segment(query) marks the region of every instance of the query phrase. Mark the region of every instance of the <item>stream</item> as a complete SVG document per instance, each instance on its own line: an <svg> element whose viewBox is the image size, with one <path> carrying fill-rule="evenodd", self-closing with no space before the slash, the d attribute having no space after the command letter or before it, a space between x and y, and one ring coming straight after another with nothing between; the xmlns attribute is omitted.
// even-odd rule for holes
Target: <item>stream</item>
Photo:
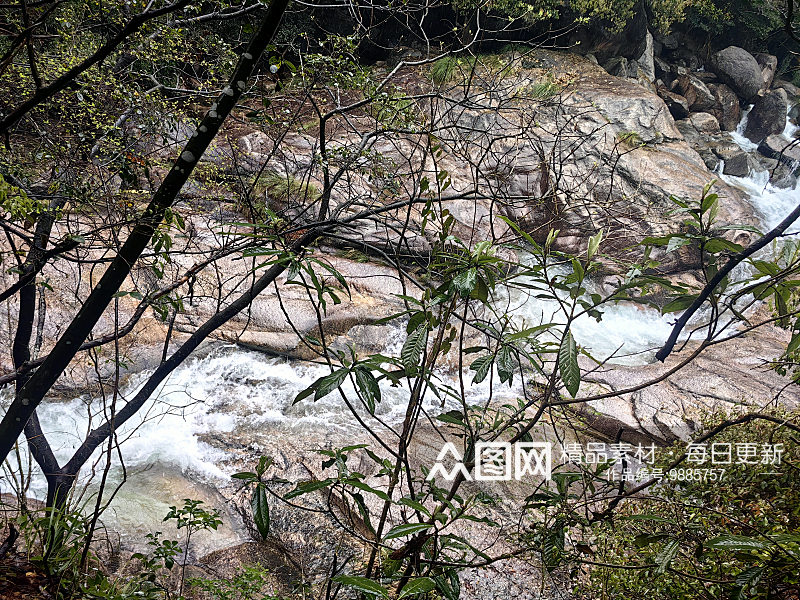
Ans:
<svg viewBox="0 0 800 600"><path fill-rule="evenodd" d="M207 440L254 433L249 452L257 450L259 438L274 436L290 441L294 438L318 439L321 445L348 438L351 418L338 394L333 393L317 402L306 401L292 406L293 398L312 382L330 371L322 365L271 357L230 345L218 344L193 357L176 370L136 418L127 423L119 433L128 479L103 517L108 529L131 541L155 528L166 531L160 522L169 505L180 502L182 498L199 497L210 503L223 503L216 489L230 484L230 474L236 470L226 449ZM614 354L614 362L630 365L650 363L655 350L668 336L674 316L630 304L620 304L606 308L601 323L587 316L577 320L572 330L577 342L601 360ZM45 402L39 409L40 422L60 461L70 456L100 409L83 396L67 402ZM721 176L729 183L746 191L766 230L774 226L800 202L800 188L779 190L769 183L769 174L763 171L744 178ZM556 303L514 295L509 299L512 314L528 326L552 321ZM376 413L388 427L402 420L408 393L405 388L382 385L382 399ZM230 545L246 539L233 518L230 523L205 541L200 537L198 553ZM34 467L28 495L43 499L46 489L44 478ZM387 342L386 353L398 355L405 333L398 328ZM122 395L131 396L149 374L141 373L132 377ZM488 394L487 382L467 388L468 395L477 401ZM742 136L745 120L732 138L750 152L755 146ZM112 484L120 480L122 473L116 458L110 479ZM788 121L784 135L790 140L800 129ZM98 454L98 472L105 460ZM428 408L442 410L439 402Z"/></svg>

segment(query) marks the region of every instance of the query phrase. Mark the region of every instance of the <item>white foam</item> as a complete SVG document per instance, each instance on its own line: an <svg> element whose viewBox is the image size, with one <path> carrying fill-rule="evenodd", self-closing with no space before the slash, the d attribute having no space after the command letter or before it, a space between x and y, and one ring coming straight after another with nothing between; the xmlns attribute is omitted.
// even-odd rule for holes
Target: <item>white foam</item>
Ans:
<svg viewBox="0 0 800 600"><path fill-rule="evenodd" d="M752 205L761 216L763 229L768 230L774 228L800 203L800 187L796 184L794 188L780 189L770 183L770 173L766 171L750 172L749 177L737 177L721 175L724 181L741 189L747 193ZM745 112L736 132L732 132L731 136L744 150L749 152L757 150L757 145L753 143L744 136L744 132L752 105ZM786 124L782 135L788 140L792 140L800 132L800 128L792 123L787 113ZM796 223L789 231L794 232L800 231L800 225Z"/></svg>
<svg viewBox="0 0 800 600"><path fill-rule="evenodd" d="M744 133L747 126L749 114L754 106L750 105L743 111L741 120L736 130L730 133L731 138L746 152L754 152L758 150L758 145L747 138Z"/></svg>
<svg viewBox="0 0 800 600"><path fill-rule="evenodd" d="M572 322L571 331L578 344L583 347L596 359L613 363L631 365L646 364L652 361L655 352L667 338L672 328L673 315L661 315L659 311L653 308L628 302L604 305L599 308L602 317L600 322L586 313ZM517 318L521 328L538 326L543 323L566 324L567 318L556 299L535 298L535 294L524 292L513 292L510 313ZM563 328L554 328L554 336L560 336ZM572 302L564 295L563 299L568 305ZM599 290L589 289L590 294ZM590 281L585 287L593 287Z"/></svg>

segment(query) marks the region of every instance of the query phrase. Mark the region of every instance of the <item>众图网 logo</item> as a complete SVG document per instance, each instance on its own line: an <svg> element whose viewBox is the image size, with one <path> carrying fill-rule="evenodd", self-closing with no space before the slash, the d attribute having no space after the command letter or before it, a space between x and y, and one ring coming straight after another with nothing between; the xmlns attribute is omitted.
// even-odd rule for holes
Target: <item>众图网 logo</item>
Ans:
<svg viewBox="0 0 800 600"><path fill-rule="evenodd" d="M472 474L463 463L463 457L452 442L447 442L437 456L436 463L430 471L426 479L430 480L439 475L447 481L452 481L460 474L466 481L503 481L520 480L526 476L539 476L551 480L552 458L552 447L550 442L477 442L475 448L475 466ZM455 464L448 470L444 463L449 457Z"/></svg>

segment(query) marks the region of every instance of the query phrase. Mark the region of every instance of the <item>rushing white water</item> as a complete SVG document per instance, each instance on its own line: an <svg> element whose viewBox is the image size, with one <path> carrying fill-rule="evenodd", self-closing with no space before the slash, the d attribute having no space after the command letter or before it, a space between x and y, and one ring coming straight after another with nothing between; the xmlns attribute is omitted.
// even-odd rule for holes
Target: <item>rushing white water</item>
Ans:
<svg viewBox="0 0 800 600"><path fill-rule="evenodd" d="M741 120L735 131L730 132L731 138L744 150L748 152L753 152L757 151L758 145L753 142L748 138L744 134L747 126L749 114L754 106L750 105L743 111Z"/></svg>
<svg viewBox="0 0 800 600"><path fill-rule="evenodd" d="M631 303L606 304L600 308L601 321L587 314L581 315L571 323L570 329L578 344L591 354L597 360L626 365L639 365L651 362L657 349L667 338L672 328L673 315L662 315L656 309ZM510 295L509 312L517 319L520 329L537 326L544 323L566 324L567 318L558 301L534 297L529 293L517 292ZM563 294L567 307L572 304ZM560 328L557 332L560 337Z"/></svg>
<svg viewBox="0 0 800 600"><path fill-rule="evenodd" d="M353 420L340 395L332 393L315 402L310 399L294 404L295 397L317 379L331 372L327 366L272 357L226 345L216 347L205 356L188 360L176 370L138 413L117 431L124 450L125 466L134 469L156 464L166 464L204 480L227 480L230 474L224 467L225 453L199 439L203 434L231 432L257 428L277 428L290 437L295 432L348 430ZM60 463L66 462L84 438L87 431L103 422L104 403L80 397L68 402L45 402L38 410L41 425ZM374 419L369 418L365 410L358 411L374 426L383 423L394 426L403 419L409 391L401 386L395 387L381 382L382 401L377 404ZM123 399L132 397L149 376L149 371L138 375L121 393ZM31 486L32 495L42 498L46 491L45 479L37 474ZM452 408L453 402L437 400L432 395L425 407L433 411ZM476 401L488 394L488 382L470 388L469 394ZM354 404L357 395L347 381L341 389ZM101 458L104 447L97 450L91 462ZM399 347L392 341L389 350L399 354ZM7 483L0 481L0 491L9 491ZM24 463L27 449L21 447ZM397 340L402 339L398 330Z"/></svg>
<svg viewBox="0 0 800 600"><path fill-rule="evenodd" d="M767 231L778 225L797 205L800 200L800 187L782 189L774 186L770 181L770 173L767 171L751 172L749 177L744 178L722 175L722 177L726 182L743 190L749 195L752 204L761 217L763 230ZM795 223L788 232L795 233L800 231L800 223Z"/></svg>
<svg viewBox="0 0 800 600"><path fill-rule="evenodd" d="M800 200L800 184L796 184L793 188L781 189L770 183L770 172L766 171L753 172L747 177L736 177L725 175L720 175L726 182L739 188L747 193L752 204L762 218L762 224L765 230L772 229L782 221L797 205ZM748 152L756 151L759 146L748 139L744 135L751 106L745 111L741 122L735 132L731 132L731 138L744 150ZM786 124L782 135L787 142L793 141L800 131L800 126L794 124L787 115ZM789 232L800 232L800 224L796 223Z"/></svg>

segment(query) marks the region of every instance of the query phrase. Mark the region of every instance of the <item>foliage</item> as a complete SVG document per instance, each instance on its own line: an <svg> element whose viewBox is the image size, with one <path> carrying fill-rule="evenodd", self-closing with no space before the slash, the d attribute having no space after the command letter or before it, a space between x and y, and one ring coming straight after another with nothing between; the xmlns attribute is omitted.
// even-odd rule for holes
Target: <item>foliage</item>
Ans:
<svg viewBox="0 0 800 600"><path fill-rule="evenodd" d="M584 590L585 598L624 597L633 599L683 599L730 598L734 599L788 597L797 594L800 583L800 493L799 446L795 433L780 424L758 421L727 429L709 441L719 444L748 444L759 449L755 464L737 464L736 453L720 479L682 479L665 477L655 494L626 503L614 520L584 531L592 547L590 584ZM761 462L761 447L767 443L783 445L783 455L780 466ZM660 452L659 465L671 463L676 453L674 449ZM791 422L796 420L797 414L777 415ZM721 415L709 415L709 425L720 420Z"/></svg>
<svg viewBox="0 0 800 600"><path fill-rule="evenodd" d="M214 579L194 578L188 581L193 589L204 592L208 597L214 600L279 600L279 597L265 592L270 586L268 569L258 566L246 566L235 573L232 577L223 579Z"/></svg>
<svg viewBox="0 0 800 600"><path fill-rule="evenodd" d="M439 59L430 66L430 74L432 81L438 85L447 83L455 79L456 72L460 67L463 61L455 56L446 56Z"/></svg>
<svg viewBox="0 0 800 600"><path fill-rule="evenodd" d="M503 499L478 486L462 485L475 467L478 444L561 435L560 427L575 425L567 407L586 402L599 384L589 373L604 364L575 338L577 319L602 320L604 308L621 301L651 303L667 314L687 310L743 246L731 240L731 232L760 232L717 222L719 199L707 186L700 199L672 199L681 230L647 239L634 265L604 255L607 237L599 225L578 252L560 252L558 229L534 237L511 218L499 219L510 235L477 240L447 207L472 195L454 190L444 164L464 157L446 155L469 139L438 140L453 115L492 113L499 94L487 89L486 112L473 98L453 99L477 74L504 78L514 67L494 55L467 56L463 48L430 64L430 77L436 86L453 83L450 95L429 87L412 95L385 79L385 69L362 64L360 35L331 35L319 41L306 31L305 48L292 59L286 47L270 46L264 71L235 116L269 140L316 129L305 176L266 162L256 173L224 168L207 172L204 179L251 189L257 198L236 196L232 205L249 210L250 223L207 221L209 236L227 240L216 252L189 244L195 225L173 208L151 225L152 241L125 291L114 290L169 323L158 373L165 372L174 318L192 304L197 273L210 264L219 280L226 275L215 258L252 258L252 284L236 299L227 281L199 294L217 304L215 318L233 306L240 312L269 284L263 270L285 274L282 286L298 286L306 296L319 326L300 340L330 368L296 396L295 402L315 402L336 393L376 443L319 449L321 475L292 483L268 474L272 460L263 456L253 470L233 475L244 487L256 536L265 542L274 536L276 502L317 503L370 555L365 563L333 564L325 585L377 598L435 595L452 600L460 595L459 571L499 561L464 532L470 527L485 527L524 556L538 558L547 575L578 559L571 544L575 531L594 532L596 516L624 490L608 481L609 464L557 464L552 482L535 481L512 528L501 510ZM79 78L54 102L35 107L13 133L20 153L3 152L1 167L43 198L57 198L69 207L65 229L85 216L92 227L91 254L118 255L118 234L141 218L142 203L173 163L167 160L182 134L175 125L207 108L201 100L215 93L253 27L245 19L230 26L176 26L170 19L151 23L126 41L125 47ZM685 508L704 493L682 485L660 500L678 506L672 530L625 530L621 535L665 536L643 546L636 569L658 576L658 585L678 595L687 593L672 569L702 568L716 591L746 592L750 587L793 585L796 525L761 519L767 505L751 499L759 492L782 493L768 484L741 500L732 493L707 499L721 511L731 502L761 511L749 526L716 523L697 506ZM390 356L327 342L324 317L351 292L349 281L314 248L311 233L341 242L356 224L356 217L399 234L395 255L364 242L358 249L376 254L420 285L419 295L398 294L398 312L377 322L395 324L404 335L400 351ZM188 498L164 517L186 533L182 543L148 534L149 552L136 554L142 572L130 580L112 583L98 569L87 580L76 566L77 548L88 547L86 518L54 508L41 520L28 523L39 537L37 560L66 585L99 597L168 596L173 592L162 580L180 562L180 597L194 534L220 526L220 513ZM33 89L84 59L141 4L73 1L60 3L47 24L50 34L35 43L39 70L15 60L0 68L0 92L10 98L16 86ZM709 340L744 320L742 304L773 301L778 320L800 339L800 319L794 323L795 254L783 262L750 260L752 271L727 278L708 294L712 318L700 325ZM525 3L513 0L481 6L490 12L530 22L561 17L584 23L593 18L619 30L633 16L634 0ZM444 483L409 458L415 430L427 420L462 453L464 478ZM224 600L265 598L266 572L249 567L228 580L195 579L194 588ZM1 180L0 201L7 220L33 227L45 209L41 200ZM408 174L374 148L403 135L415 135L424 167ZM386 404L387 387L401 388L408 398L402 424L375 432L367 426ZM675 252L695 259L699 279L674 281L659 275L660 262ZM553 313L531 324L506 311L510 299L545 299ZM651 3L660 29L683 17L696 3L663 0ZM548 78L525 92L536 108L555 105L562 84ZM402 247L413 212L427 248L406 262ZM237 7L212 2L188 6L177 20ZM182 245L201 262L188 269L176 257ZM718 559L735 568L739 585L709 562ZM781 368L788 373L799 344L792 340ZM463 18L480 7L461 1L455 5ZM630 558L609 542L607 560ZM635 134L622 133L619 146L637 147ZM429 123L439 102L445 105L446 119ZM212 332L225 322L209 321L197 331ZM559 159L540 148L542 166ZM382 221L394 201L397 221ZM486 146L516 147L516 139ZM537 123L548 114L544 111L525 122ZM334 144L327 135L345 132ZM114 366L125 364L117 349Z"/></svg>
<svg viewBox="0 0 800 600"><path fill-rule="evenodd" d="M692 4L690 10L686 11L688 23L715 36L725 33L738 45L758 51L768 50L766 43L785 27L785 3L774 0L702 0Z"/></svg>
<svg viewBox="0 0 800 600"><path fill-rule="evenodd" d="M252 487L253 491L250 504L252 512L253 523L262 539L267 539L269 532L270 524L269 505L266 494L267 485L263 478L266 471L272 464L272 459L265 457L261 457L257 466L255 472L242 472L234 474L233 478L243 481L247 487Z"/></svg>
<svg viewBox="0 0 800 600"><path fill-rule="evenodd" d="M502 15L510 19L521 19L531 25L544 21L567 20L579 24L601 21L613 31L620 31L633 19L639 0L545 0L533 3L514 0L505 0L484 5L470 0L454 0L453 4L456 10L463 12L474 10L479 6L494 14ZM720 0L650 0L647 5L652 29L666 33L675 24L682 23L692 11L701 11L710 18L715 15L718 20L725 14L716 6Z"/></svg>
<svg viewBox="0 0 800 600"><path fill-rule="evenodd" d="M141 561L141 567L134 576L126 578L113 578L109 576L100 559L91 551L87 554L88 562L83 565L83 552L88 542L89 518L79 510L66 507L62 508L50 508L34 512L23 511L17 519L23 545L30 561L47 575L49 596L61 600L69 600L76 598L119 600L134 597L144 600L165 600L167 591L157 578L162 568L171 569L175 558L182 551L176 541L160 540L160 531L147 535L147 543L153 550L148 554L134 554L133 558Z"/></svg>
<svg viewBox="0 0 800 600"><path fill-rule="evenodd" d="M172 506L163 520L165 522L174 520L177 528L186 530L185 544L181 569L180 587L178 594L182 596L185 578L185 574L191 543L192 535L200 531L215 530L223 523L218 509L207 510L203 507L204 501L193 499L184 499L183 507ZM167 548L163 543L159 546L156 539L152 539L156 544L154 545L158 557L163 557L166 568L172 568L170 554L176 545L169 543Z"/></svg>
<svg viewBox="0 0 800 600"><path fill-rule="evenodd" d="M36 218L46 207L42 202L31 199L24 191L17 187L10 184L0 174L0 207L5 218L11 221L34 222Z"/></svg>

